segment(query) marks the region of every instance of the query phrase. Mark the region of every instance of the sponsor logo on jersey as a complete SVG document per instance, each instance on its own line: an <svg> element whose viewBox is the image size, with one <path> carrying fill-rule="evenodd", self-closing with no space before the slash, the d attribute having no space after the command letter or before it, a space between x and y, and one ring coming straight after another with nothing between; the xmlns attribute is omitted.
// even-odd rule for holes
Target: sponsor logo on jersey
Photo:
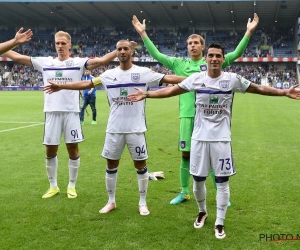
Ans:
<svg viewBox="0 0 300 250"><path fill-rule="evenodd" d="M131 73L131 80L134 82L139 82L140 78L140 73Z"/></svg>
<svg viewBox="0 0 300 250"><path fill-rule="evenodd" d="M120 96L127 96L128 95L128 91L127 88L120 88Z"/></svg>
<svg viewBox="0 0 300 250"><path fill-rule="evenodd" d="M212 104L218 104L218 96L213 94L212 94L210 95L209 96L209 103Z"/></svg>
<svg viewBox="0 0 300 250"><path fill-rule="evenodd" d="M200 85L201 87L205 87L207 86L203 83L201 83Z"/></svg>
<svg viewBox="0 0 300 250"><path fill-rule="evenodd" d="M117 81L117 77L116 79L115 77L113 81Z"/></svg>
<svg viewBox="0 0 300 250"><path fill-rule="evenodd" d="M61 70L55 72L55 77L62 77L63 75L63 71Z"/></svg>
<svg viewBox="0 0 300 250"><path fill-rule="evenodd" d="M221 80L223 81L219 81L219 85L221 90L223 91L228 90L229 86L229 80Z"/></svg>
<svg viewBox="0 0 300 250"><path fill-rule="evenodd" d="M200 65L200 71L207 71L207 65Z"/></svg>

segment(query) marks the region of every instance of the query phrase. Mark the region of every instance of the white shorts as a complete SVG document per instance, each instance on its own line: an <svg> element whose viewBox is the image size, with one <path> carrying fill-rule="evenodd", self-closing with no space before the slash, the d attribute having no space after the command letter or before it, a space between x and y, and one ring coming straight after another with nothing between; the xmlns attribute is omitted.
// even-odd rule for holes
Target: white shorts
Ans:
<svg viewBox="0 0 300 250"><path fill-rule="evenodd" d="M65 143L76 143L84 141L83 135L80 122L79 113L73 112L45 112L45 117L44 134L43 145L60 145L61 138L64 133L64 139Z"/></svg>
<svg viewBox="0 0 300 250"><path fill-rule="evenodd" d="M190 164L190 174L195 176L206 177L209 175L210 168L212 168L215 176L218 177L232 176L236 173L233 161L232 153L231 142L206 142L194 140L192 139L191 147Z"/></svg>
<svg viewBox="0 0 300 250"><path fill-rule="evenodd" d="M144 133L106 133L105 141L104 146L102 153L102 157L112 160L120 160L125 147L126 144L131 156L132 160L138 161L141 160L146 160L148 157L145 135Z"/></svg>

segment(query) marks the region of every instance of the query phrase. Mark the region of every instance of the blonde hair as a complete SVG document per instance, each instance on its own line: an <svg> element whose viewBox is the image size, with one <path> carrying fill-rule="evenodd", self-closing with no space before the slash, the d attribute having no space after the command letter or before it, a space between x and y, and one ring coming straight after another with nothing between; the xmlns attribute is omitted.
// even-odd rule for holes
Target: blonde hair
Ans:
<svg viewBox="0 0 300 250"><path fill-rule="evenodd" d="M71 44L71 37L69 33L67 32L61 31L57 31L59 32L55 33L55 39L58 37L64 36L65 37L68 39Z"/></svg>
<svg viewBox="0 0 300 250"><path fill-rule="evenodd" d="M197 34L191 34L187 39L186 41L188 44L188 40L194 38L198 38L199 39L201 44L204 45L205 45L205 41L203 37Z"/></svg>

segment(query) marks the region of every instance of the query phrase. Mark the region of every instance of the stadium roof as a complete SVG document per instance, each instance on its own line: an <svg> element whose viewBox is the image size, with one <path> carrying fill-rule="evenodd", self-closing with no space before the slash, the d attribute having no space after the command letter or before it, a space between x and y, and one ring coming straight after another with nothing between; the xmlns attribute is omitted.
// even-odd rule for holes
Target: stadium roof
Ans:
<svg viewBox="0 0 300 250"><path fill-rule="evenodd" d="M35 1L6 1L0 0L0 22L4 25L11 28L23 26L26 28L32 28L42 26L49 28L58 27L83 25L88 27L97 26L105 26L108 24L114 26L131 26L132 15L137 15L139 19L146 19L148 23L147 26L157 26L161 24L172 27L203 26L219 28L217 27L228 26L245 25L248 18L252 18L255 11L260 17L260 23L263 27L270 26L290 26L295 24L300 14L300 0L272 1L268 0L264 1L259 0L255 1L242 0L238 1L205 1L201 0L195 1L114 1L48 1L43 0Z"/></svg>

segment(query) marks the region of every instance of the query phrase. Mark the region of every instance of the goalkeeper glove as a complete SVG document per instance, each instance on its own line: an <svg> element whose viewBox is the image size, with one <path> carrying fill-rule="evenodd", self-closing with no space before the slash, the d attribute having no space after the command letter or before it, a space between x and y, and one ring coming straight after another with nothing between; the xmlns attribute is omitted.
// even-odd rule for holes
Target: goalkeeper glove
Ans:
<svg viewBox="0 0 300 250"><path fill-rule="evenodd" d="M155 180L155 181L159 179L165 179L164 172L162 171L158 171L156 172L149 172L149 180Z"/></svg>

